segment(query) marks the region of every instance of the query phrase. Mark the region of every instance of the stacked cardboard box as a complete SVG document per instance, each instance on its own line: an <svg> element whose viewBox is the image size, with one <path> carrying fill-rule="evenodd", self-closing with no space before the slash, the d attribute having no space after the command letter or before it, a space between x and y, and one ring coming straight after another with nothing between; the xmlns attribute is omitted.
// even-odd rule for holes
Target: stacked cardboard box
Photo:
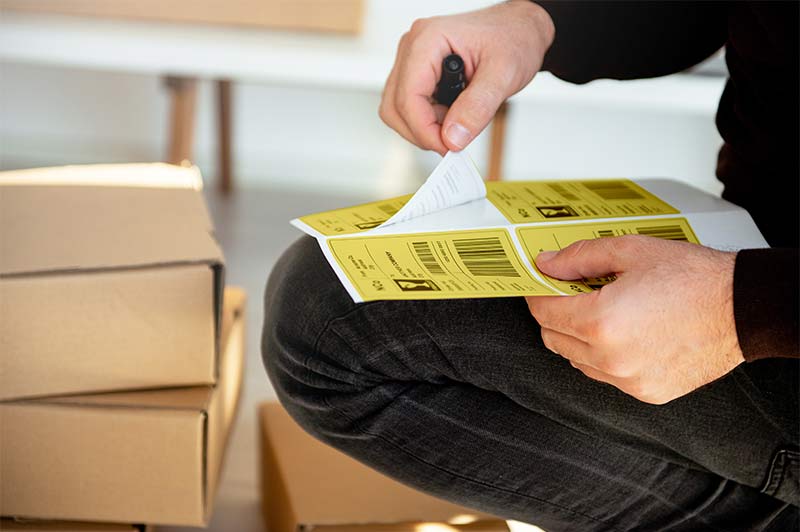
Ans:
<svg viewBox="0 0 800 532"><path fill-rule="evenodd" d="M295 532L312 529L321 532L509 532L505 521L493 516L474 511L416 491L377 472L311 437L298 426L277 402L261 404L259 411L261 431L262 499L264 516L269 532Z"/></svg>
<svg viewBox="0 0 800 532"><path fill-rule="evenodd" d="M129 530L127 523L205 525L210 515L226 443L239 401L243 362L244 293L233 288L223 291L223 261L200 190L200 177L196 169L157 165L106 165L0 173L0 450L0 515L15 519L0 521L0 528L27 530ZM106 522L120 525L58 523L41 520Z"/></svg>

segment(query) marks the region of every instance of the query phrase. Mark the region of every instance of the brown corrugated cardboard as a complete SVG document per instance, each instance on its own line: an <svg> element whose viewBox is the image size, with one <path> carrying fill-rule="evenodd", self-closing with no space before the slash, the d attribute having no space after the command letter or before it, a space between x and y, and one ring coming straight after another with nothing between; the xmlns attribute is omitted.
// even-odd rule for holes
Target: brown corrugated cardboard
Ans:
<svg viewBox="0 0 800 532"><path fill-rule="evenodd" d="M216 346L219 292L222 286L223 261L201 193L195 188L200 179L196 169L159 165L103 165L0 173L0 353L0 400L30 397L214 383L217 370ZM114 183L118 177L125 186L78 185L78 181Z"/></svg>
<svg viewBox="0 0 800 532"><path fill-rule="evenodd" d="M297 30L326 31L356 33L360 31L363 17L363 0L237 0L174 0L167 2L160 0L141 0L124 2L103 0L0 0L0 8L38 12L153 20L171 22L184 22L249 26Z"/></svg>
<svg viewBox="0 0 800 532"><path fill-rule="evenodd" d="M154 532L143 526L128 525L124 524L88 523L56 521L26 520L0 519L0 530L7 532L13 531L14 532Z"/></svg>
<svg viewBox="0 0 800 532"><path fill-rule="evenodd" d="M204 525L211 510L225 447L240 395L243 365L244 295L240 290L226 289L223 315L223 346L219 381L214 386L22 400L0 403L0 418L4 427L0 432L0 515L31 518L185 525Z"/></svg>
<svg viewBox="0 0 800 532"><path fill-rule="evenodd" d="M262 500L265 519L271 532L296 532L310 528L322 532L450 532L457 530L508 531L506 523L498 518L467 509L416 491L377 472L311 437L298 426L278 403L268 402L260 406L262 473Z"/></svg>

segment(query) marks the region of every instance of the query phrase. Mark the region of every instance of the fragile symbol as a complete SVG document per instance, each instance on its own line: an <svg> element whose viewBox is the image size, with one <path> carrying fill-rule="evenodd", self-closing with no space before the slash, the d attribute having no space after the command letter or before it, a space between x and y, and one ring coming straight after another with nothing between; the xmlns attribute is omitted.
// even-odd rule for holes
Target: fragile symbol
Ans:
<svg viewBox="0 0 800 532"><path fill-rule="evenodd" d="M375 228L379 226L387 220L379 220L377 221L358 223L355 224L356 227L362 230L367 230Z"/></svg>
<svg viewBox="0 0 800 532"><path fill-rule="evenodd" d="M394 281L402 291L406 292L413 291L440 291L440 288L432 280L424 279L394 279Z"/></svg>
<svg viewBox="0 0 800 532"><path fill-rule="evenodd" d="M578 213L571 207L567 205L554 205L550 206L537 206L536 208L544 218L556 218L573 217L578 216Z"/></svg>

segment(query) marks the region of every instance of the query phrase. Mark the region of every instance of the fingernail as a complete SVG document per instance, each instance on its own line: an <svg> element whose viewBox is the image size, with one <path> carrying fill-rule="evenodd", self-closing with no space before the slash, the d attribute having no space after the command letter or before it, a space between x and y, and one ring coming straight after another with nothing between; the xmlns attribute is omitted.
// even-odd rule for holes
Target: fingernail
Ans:
<svg viewBox="0 0 800 532"><path fill-rule="evenodd" d="M557 253L556 251L543 251L538 254L536 258L536 262L546 262L552 259Z"/></svg>
<svg viewBox="0 0 800 532"><path fill-rule="evenodd" d="M448 126L445 132L445 135L449 141L460 149L465 148L469 143L472 137L471 133L462 125L457 123L453 123Z"/></svg>

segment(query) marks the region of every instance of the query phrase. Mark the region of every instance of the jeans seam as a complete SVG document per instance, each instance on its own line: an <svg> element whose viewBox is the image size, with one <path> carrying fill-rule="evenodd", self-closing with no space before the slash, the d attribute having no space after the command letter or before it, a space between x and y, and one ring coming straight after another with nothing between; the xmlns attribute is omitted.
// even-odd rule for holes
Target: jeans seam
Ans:
<svg viewBox="0 0 800 532"><path fill-rule="evenodd" d="M447 356L445 356L444 351L437 341L432 333L427 329L423 323L417 321L417 325L431 342L438 352L442 360L447 363L453 375L458 375L458 382L466 383L467 381L461 374Z"/></svg>
<svg viewBox="0 0 800 532"><path fill-rule="evenodd" d="M770 496L773 496L777 489L777 485L779 485L778 476L782 477L783 473L782 458L783 458L784 450L779 450L773 457L770 463L765 483L761 491L763 493Z"/></svg>
<svg viewBox="0 0 800 532"><path fill-rule="evenodd" d="M340 315L337 315L330 318L325 323L315 339L312 348L312 353L318 352L318 348L322 338L329 330L333 323L339 320L343 319L356 312L364 308L380 303L380 301L376 301L372 302L369 302L357 304L355 307Z"/></svg>
<svg viewBox="0 0 800 532"><path fill-rule="evenodd" d="M760 491L765 494L774 497L783 483L786 476L787 470L791 465L800 461L800 452L785 448L777 451L771 460L766 479L763 487Z"/></svg>
<svg viewBox="0 0 800 532"><path fill-rule="evenodd" d="M786 523L782 523L779 519L773 519L773 521L772 522L767 524L767 527L761 532L776 532L779 530L783 530L783 525ZM781 512L782 515L784 510L785 512L785 507ZM777 528L778 526L782 527L781 529Z"/></svg>

